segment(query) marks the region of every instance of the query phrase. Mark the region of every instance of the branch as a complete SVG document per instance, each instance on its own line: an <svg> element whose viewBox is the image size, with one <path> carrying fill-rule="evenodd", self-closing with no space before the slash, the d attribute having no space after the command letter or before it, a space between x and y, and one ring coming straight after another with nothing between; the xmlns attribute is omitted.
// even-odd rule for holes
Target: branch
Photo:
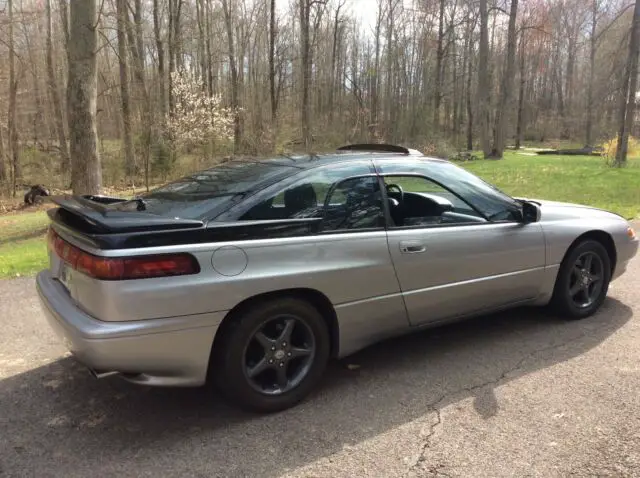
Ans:
<svg viewBox="0 0 640 478"><path fill-rule="evenodd" d="M509 12L498 6L494 6L494 7L489 8L487 13L489 14L490 13L495 10L496 11L498 11L506 15L510 15Z"/></svg>
<svg viewBox="0 0 640 478"><path fill-rule="evenodd" d="M98 11L97 19L95 24L93 27L94 31L98 27L103 13L103 11L105 0L101 0L101 3L100 8Z"/></svg>
<svg viewBox="0 0 640 478"><path fill-rule="evenodd" d="M597 43L601 36L609 30L626 11L635 5L634 3L630 4L629 4L622 8L622 10L613 18L609 24L600 31L595 37L595 40Z"/></svg>

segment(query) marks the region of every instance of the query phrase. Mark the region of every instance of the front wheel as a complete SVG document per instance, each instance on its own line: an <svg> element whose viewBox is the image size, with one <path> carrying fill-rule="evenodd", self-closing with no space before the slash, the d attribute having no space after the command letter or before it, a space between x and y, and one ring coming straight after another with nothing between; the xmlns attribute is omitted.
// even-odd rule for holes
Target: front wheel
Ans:
<svg viewBox="0 0 640 478"><path fill-rule="evenodd" d="M563 261L559 271L553 295L552 304L559 313L570 319L581 319L591 316L600 308L606 297L611 277L611 261L605 248L600 242L593 240L584 240L571 249Z"/></svg>
<svg viewBox="0 0 640 478"><path fill-rule="evenodd" d="M231 401L246 409L261 412L276 412L292 407L305 398L313 389L323 375L330 353L329 335L325 321L317 309L307 302L294 298L283 298L256 304L235 317L219 342L220 350L214 350L216 381L220 390Z"/></svg>

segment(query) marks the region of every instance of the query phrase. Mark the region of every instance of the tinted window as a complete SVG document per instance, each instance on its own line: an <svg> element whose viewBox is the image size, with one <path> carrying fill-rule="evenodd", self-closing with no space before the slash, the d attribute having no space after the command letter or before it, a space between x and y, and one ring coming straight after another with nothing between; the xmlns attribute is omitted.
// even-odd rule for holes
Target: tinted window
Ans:
<svg viewBox="0 0 640 478"><path fill-rule="evenodd" d="M146 211L154 214L167 215L191 219L200 218L217 207L236 199L240 199L247 193L256 191L267 185L296 172L298 168L280 162L268 161L234 161L225 163L210 169L193 174L167 184L141 196L145 200ZM126 203L110 205L111 209L135 209L136 204Z"/></svg>
<svg viewBox="0 0 640 478"><path fill-rule="evenodd" d="M421 226L456 223L487 222L473 207L439 184L426 178L418 176L399 176L388 176L384 178L388 196L390 213L394 227Z"/></svg>
<svg viewBox="0 0 640 478"><path fill-rule="evenodd" d="M517 220L514 211L520 209L520 205L517 201L478 177L459 167L447 162L426 161L422 163L412 163L407 166L398 162L388 163L382 162L378 163L384 173L403 172L414 172L428 177L441 184L461 198L475 209L491 220Z"/></svg>
<svg viewBox="0 0 640 478"><path fill-rule="evenodd" d="M363 177L343 181L330 193L327 199L324 213L323 230L365 229L382 227L384 219L381 200L382 199L378 179L374 177Z"/></svg>
<svg viewBox="0 0 640 478"><path fill-rule="evenodd" d="M322 230L326 231L348 229L357 229L382 227L381 195L376 177L364 177L344 179L346 171L340 168L317 171L306 178L274 194L253 207L242 216L239 220L266 220L316 218L322 218Z"/></svg>

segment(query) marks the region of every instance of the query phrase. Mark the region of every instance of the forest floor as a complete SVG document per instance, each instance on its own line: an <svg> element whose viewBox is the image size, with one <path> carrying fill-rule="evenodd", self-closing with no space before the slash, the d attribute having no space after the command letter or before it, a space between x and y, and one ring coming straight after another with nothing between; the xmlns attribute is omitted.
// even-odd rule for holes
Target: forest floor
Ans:
<svg viewBox="0 0 640 478"><path fill-rule="evenodd" d="M538 156L531 153L508 151L502 161L481 160L459 164L507 193L515 196L577 203L605 209L619 214L629 219L640 218L640 160L631 160L626 168L610 168L600 157L582 156ZM0 278L18 277L33 274L46 266L47 259L46 244L44 238L48 221L45 204L35 208L16 211L0 215Z"/></svg>

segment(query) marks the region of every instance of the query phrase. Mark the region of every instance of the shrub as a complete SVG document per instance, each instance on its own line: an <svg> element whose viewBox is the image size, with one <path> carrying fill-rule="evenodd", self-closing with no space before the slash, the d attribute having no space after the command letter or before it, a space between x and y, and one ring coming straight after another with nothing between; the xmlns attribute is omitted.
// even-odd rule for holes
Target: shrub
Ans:
<svg viewBox="0 0 640 478"><path fill-rule="evenodd" d="M603 150L602 154L608 163L612 163L615 159L618 146L618 140L617 136L612 139L608 141L603 144ZM628 151L627 155L628 159L633 159L640 158L640 141L630 136L628 146Z"/></svg>

